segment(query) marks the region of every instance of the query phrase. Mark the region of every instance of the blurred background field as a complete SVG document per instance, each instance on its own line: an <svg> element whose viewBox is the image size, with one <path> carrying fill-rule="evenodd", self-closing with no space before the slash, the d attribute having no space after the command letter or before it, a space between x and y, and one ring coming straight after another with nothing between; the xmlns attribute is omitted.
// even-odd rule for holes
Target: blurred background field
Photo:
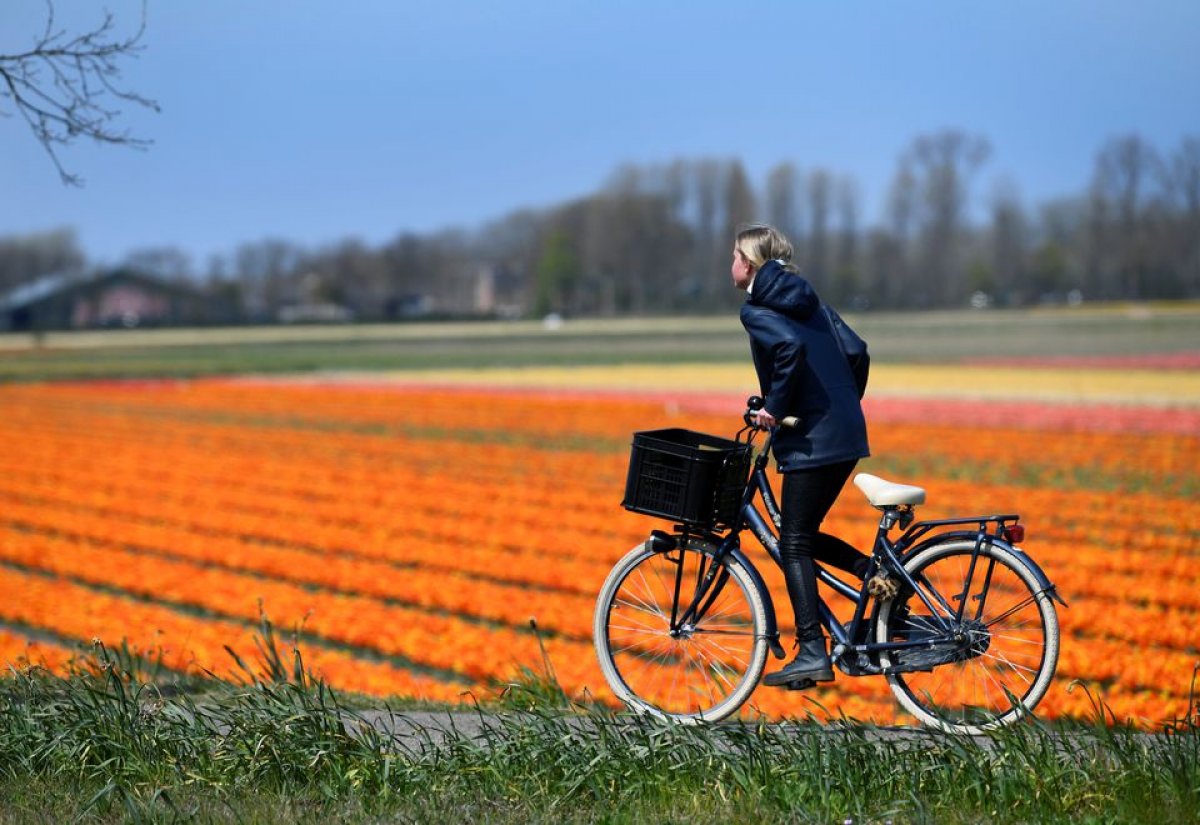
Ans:
<svg viewBox="0 0 1200 825"><path fill-rule="evenodd" d="M735 312L720 316L572 320L547 324L543 321L255 327L46 332L41 334L0 334L0 380L30 380L64 378L118 378L325 370L394 370L439 371L447 369L678 363L745 363L749 349ZM1200 303L1164 302L1051 309L848 314L848 318L869 341L874 364L1000 363L1007 359L1034 358L1051 367L1055 359L1075 357L1109 358L1108 366L1136 369L1138 356L1156 355L1157 364L1197 369L1186 357L1200 351Z"/></svg>

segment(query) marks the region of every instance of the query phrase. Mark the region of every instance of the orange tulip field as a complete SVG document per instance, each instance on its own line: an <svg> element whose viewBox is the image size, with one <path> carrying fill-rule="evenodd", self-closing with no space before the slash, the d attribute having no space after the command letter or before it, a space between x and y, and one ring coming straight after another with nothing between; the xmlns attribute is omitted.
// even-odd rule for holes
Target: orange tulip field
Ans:
<svg viewBox="0 0 1200 825"><path fill-rule="evenodd" d="M191 381L0 384L0 663L42 663L57 671L94 640L159 657L169 670L229 672L234 663L225 646L252 662L261 608L287 640L296 633L306 665L341 690L456 703L490 695L526 667L540 673L543 660L534 618L556 677L571 695L611 702L591 644L595 595L613 563L661 523L620 508L632 431L681 426L730 437L740 424L741 395L505 386L301 380L202 379ZM1068 404L1019 398L950 400L867 394L872 457L858 468L929 490L920 518L1019 512L1028 530L1024 548L1047 572L1070 607L1058 608L1064 637L1055 682L1036 712L1043 718L1091 717L1100 698L1116 717L1145 727L1195 712L1190 692L1200 652L1200 420L1196 407L1106 402ZM759 687L745 711L777 717L818 713L905 724L882 677L840 678L820 690L799 693ZM865 549L874 533L876 516L857 490L848 485L825 526ZM785 639L790 632L786 590L765 552L747 533L745 545L771 586Z"/></svg>

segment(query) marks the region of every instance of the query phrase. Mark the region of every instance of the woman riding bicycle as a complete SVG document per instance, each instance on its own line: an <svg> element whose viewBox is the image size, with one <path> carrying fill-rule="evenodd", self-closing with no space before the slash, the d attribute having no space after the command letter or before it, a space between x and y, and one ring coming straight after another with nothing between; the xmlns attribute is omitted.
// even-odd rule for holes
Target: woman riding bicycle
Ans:
<svg viewBox="0 0 1200 825"><path fill-rule="evenodd" d="M865 421L860 402L862 393L815 291L790 263L794 249L788 239L771 226L754 225L737 233L731 270L734 285L748 294L739 316L750 337L752 355L765 405L755 413L758 426L769 428L791 415L800 421L795 427L779 429L772 446L779 471L783 474L779 549L794 613L798 653L782 670L765 676L764 684L797 688L834 679L825 637L818 619L815 559L863 578L870 559L839 538L820 531L821 524L859 459L869 455Z"/></svg>

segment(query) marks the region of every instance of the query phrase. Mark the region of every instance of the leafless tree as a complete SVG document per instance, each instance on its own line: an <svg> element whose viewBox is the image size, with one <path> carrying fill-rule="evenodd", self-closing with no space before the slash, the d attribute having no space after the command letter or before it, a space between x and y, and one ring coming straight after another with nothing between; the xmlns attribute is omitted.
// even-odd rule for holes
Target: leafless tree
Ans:
<svg viewBox="0 0 1200 825"><path fill-rule="evenodd" d="M919 197L916 179L910 162L905 158L901 158L896 174L889 188L885 210L885 228L872 245L872 274L870 280L874 287L873 302L893 307L912 304L914 298L910 260L917 219Z"/></svg>
<svg viewBox="0 0 1200 825"><path fill-rule="evenodd" d="M171 282L184 283L194 279L195 271L191 257L186 251L174 246L168 245L136 249L127 254L124 259L124 265L143 273Z"/></svg>
<svg viewBox="0 0 1200 825"><path fill-rule="evenodd" d="M969 179L990 155L990 144L985 138L968 135L956 130L948 130L919 137L912 143L908 156L922 192L923 219L922 223L923 243L921 262L926 280L936 303L947 305L955 303L961 298L964 284L959 256L961 237L969 209Z"/></svg>
<svg viewBox="0 0 1200 825"><path fill-rule="evenodd" d="M733 236L739 226L753 220L756 212L756 198L748 177L740 160L733 160L728 165L726 173L724 191L726 227L725 236L721 239L731 246Z"/></svg>
<svg viewBox="0 0 1200 825"><path fill-rule="evenodd" d="M991 265L992 283L980 286L988 291L994 291L1006 304L1019 303L1018 287L1024 280L1024 272L1026 265L1027 222L1016 185L1004 179L996 185L992 198L991 209ZM1061 284L1046 285L1051 289L1058 289Z"/></svg>
<svg viewBox="0 0 1200 825"><path fill-rule="evenodd" d="M698 162L693 169L693 174L697 206L695 258L693 266L702 279L704 300L710 307L718 301L726 286L726 278L715 265L717 259L716 252L719 242L718 218L720 213L720 186L721 166L717 160L706 159Z"/></svg>
<svg viewBox="0 0 1200 825"><path fill-rule="evenodd" d="M131 35L119 35L114 16L106 11L100 24L77 35L57 26L53 1L46 0L46 24L27 51L0 55L0 116L20 115L47 152L65 184L82 185L82 178L63 167L58 150L82 137L104 144L145 148L151 141L135 137L118 125L126 103L159 112L159 104L120 85L121 64L141 53L146 16L144 3L139 28Z"/></svg>
<svg viewBox="0 0 1200 825"><path fill-rule="evenodd" d="M1137 135L1128 135L1108 141L1097 157L1092 196L1097 209L1106 214L1102 230L1112 236L1114 258L1118 268L1120 283L1118 289L1120 297L1143 298L1144 282L1150 269L1151 199L1156 196L1152 189L1155 180L1162 178L1160 158L1154 148Z"/></svg>
<svg viewBox="0 0 1200 825"><path fill-rule="evenodd" d="M838 224L838 229L831 295L831 299L844 303L856 297L861 287L858 260L859 236L858 218L859 212L859 199L857 186L853 177L847 175L838 177L835 187L835 201Z"/></svg>
<svg viewBox="0 0 1200 825"><path fill-rule="evenodd" d="M799 243L800 239L798 229L800 210L798 203L798 173L795 165L789 162L777 164L769 173L766 184L766 214L768 222L779 229L795 243Z"/></svg>
<svg viewBox="0 0 1200 825"><path fill-rule="evenodd" d="M288 241L279 239L267 239L259 242L250 242L239 245L233 255L233 267L237 279L242 285L246 309L254 318L265 318L286 301L294 298L295 276L302 268L300 264L304 254L302 250Z"/></svg>
<svg viewBox="0 0 1200 825"><path fill-rule="evenodd" d="M41 277L51 275L82 276L85 266L85 257L80 247L75 231L71 229L59 229L32 234L0 237L0 294Z"/></svg>
<svg viewBox="0 0 1200 825"><path fill-rule="evenodd" d="M803 255L798 255L804 272L819 290L825 287L828 275L830 251L829 230L833 183L831 174L825 170L818 168L809 173L807 180L807 203L806 210L810 222L806 231L807 247Z"/></svg>
<svg viewBox="0 0 1200 825"><path fill-rule="evenodd" d="M1185 290L1191 295L1200 295L1200 137L1189 137L1184 139L1171 159L1169 188L1174 206L1180 214L1176 235L1178 239L1177 267L1180 271L1180 279Z"/></svg>

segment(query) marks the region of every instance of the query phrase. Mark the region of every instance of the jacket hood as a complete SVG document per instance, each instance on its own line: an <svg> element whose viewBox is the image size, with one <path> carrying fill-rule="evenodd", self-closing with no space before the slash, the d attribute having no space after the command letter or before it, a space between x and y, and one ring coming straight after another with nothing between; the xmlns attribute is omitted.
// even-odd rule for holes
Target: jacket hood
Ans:
<svg viewBox="0 0 1200 825"><path fill-rule="evenodd" d="M787 271L778 261L771 260L764 264L755 275L748 300L752 305L760 305L777 312L801 320L808 319L820 306L819 298L808 281L795 273Z"/></svg>

